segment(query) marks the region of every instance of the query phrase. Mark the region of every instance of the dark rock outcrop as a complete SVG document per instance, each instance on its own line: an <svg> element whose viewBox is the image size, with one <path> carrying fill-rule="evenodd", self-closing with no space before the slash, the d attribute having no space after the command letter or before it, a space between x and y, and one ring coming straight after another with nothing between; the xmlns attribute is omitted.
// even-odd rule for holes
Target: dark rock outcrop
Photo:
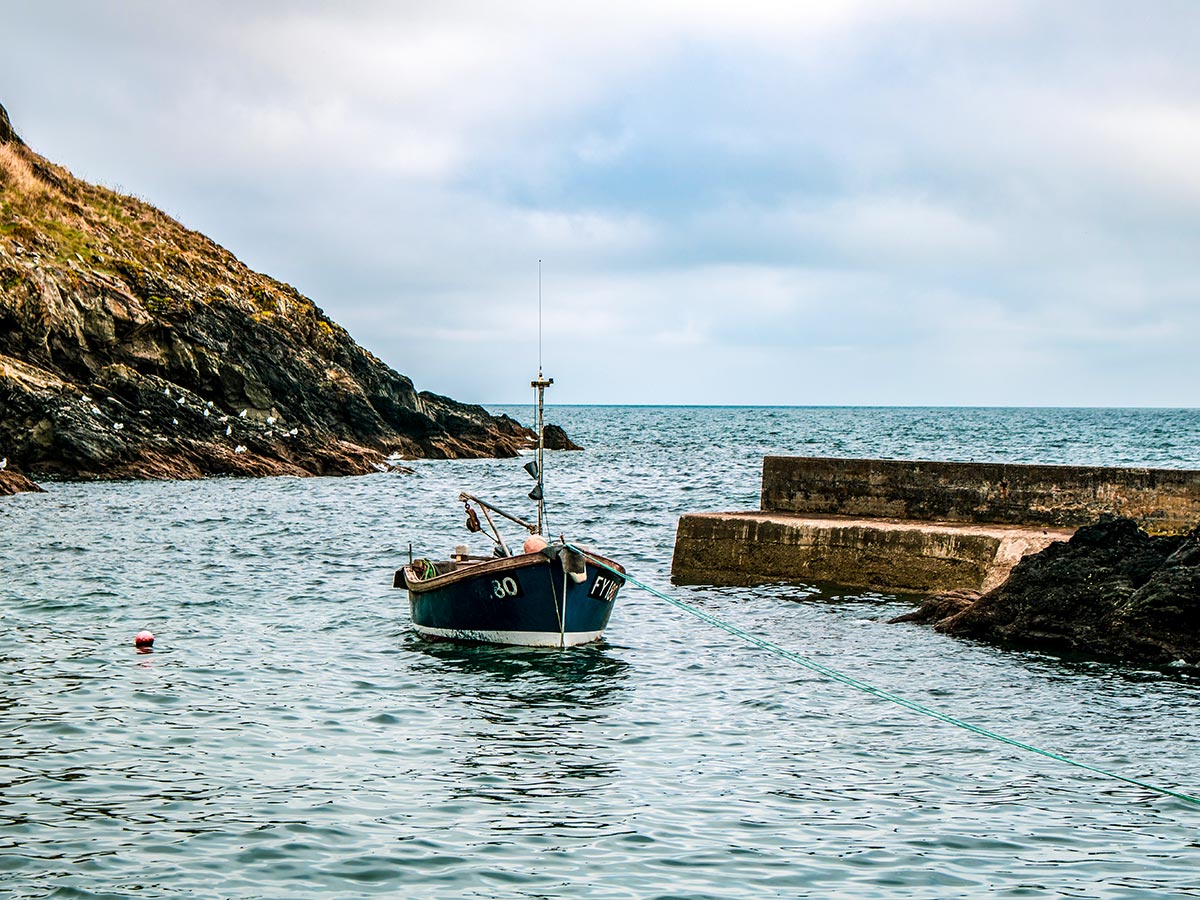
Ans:
<svg viewBox="0 0 1200 900"><path fill-rule="evenodd" d="M1150 537L1130 519L1104 515L1096 525L1081 527L1069 541L1055 544L1020 561L1006 583L971 603L935 596L915 612L895 621L933 621L938 631L1015 646L1042 648L1148 664L1165 664L1180 660L1200 666L1200 526L1184 536Z"/></svg>
<svg viewBox="0 0 1200 900"><path fill-rule="evenodd" d="M13 143L22 143L19 137L12 128L7 112L4 107L0 104L0 144Z"/></svg>
<svg viewBox="0 0 1200 900"><path fill-rule="evenodd" d="M548 424L543 426L543 444L545 449L574 451L583 449L572 441L561 427L552 424Z"/></svg>
<svg viewBox="0 0 1200 900"><path fill-rule="evenodd" d="M0 471L0 496L29 492L43 492L40 487L18 472L6 469Z"/></svg>
<svg viewBox="0 0 1200 900"><path fill-rule="evenodd" d="M953 590L937 594L927 599L913 611L891 619L891 623L937 624L960 613L978 601L982 595L978 591L964 590Z"/></svg>
<svg viewBox="0 0 1200 900"><path fill-rule="evenodd" d="M185 478L216 474L351 474L376 471L385 456L420 457L512 456L535 442L535 434L511 418L415 389L411 381L356 344L349 334L294 288L248 269L227 251L142 201L79 180L21 145L0 108L0 448L22 471L68 478Z"/></svg>

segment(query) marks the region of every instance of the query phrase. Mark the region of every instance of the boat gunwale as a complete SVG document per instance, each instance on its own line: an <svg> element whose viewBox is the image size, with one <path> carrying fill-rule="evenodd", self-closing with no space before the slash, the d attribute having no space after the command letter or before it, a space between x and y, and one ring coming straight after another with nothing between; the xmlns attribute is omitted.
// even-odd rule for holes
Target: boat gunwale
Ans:
<svg viewBox="0 0 1200 900"><path fill-rule="evenodd" d="M404 566L402 570L405 574L405 586L410 592L422 593L452 584L469 576L514 570L543 564L548 565L554 560L541 551L463 564L456 570L424 580L417 580L412 564ZM608 567L622 575L626 574L625 569L618 563L598 554L584 550L583 554L585 558L604 567Z"/></svg>

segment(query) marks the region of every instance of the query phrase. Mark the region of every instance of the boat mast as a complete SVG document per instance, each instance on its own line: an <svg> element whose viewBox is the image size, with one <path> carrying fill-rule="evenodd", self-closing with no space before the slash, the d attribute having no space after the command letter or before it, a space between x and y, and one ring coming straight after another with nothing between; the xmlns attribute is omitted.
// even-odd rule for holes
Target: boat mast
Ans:
<svg viewBox="0 0 1200 900"><path fill-rule="evenodd" d="M544 475L543 464L544 446L543 413L544 404L543 397L545 388L553 384L553 379L544 379L539 367L538 379L530 383L537 390L537 420L538 440L537 463L537 484L533 493L536 497L538 509L537 534L544 536L545 522L544 499Z"/></svg>
<svg viewBox="0 0 1200 900"><path fill-rule="evenodd" d="M538 512L537 525L537 534L544 536L545 528L544 493L544 471L543 467L544 447L544 389L553 384L553 378L545 379L543 375L542 362L542 285L541 260L539 260L539 292L538 377L530 383L537 393L537 429L538 439L537 462L537 484L531 495L536 499Z"/></svg>

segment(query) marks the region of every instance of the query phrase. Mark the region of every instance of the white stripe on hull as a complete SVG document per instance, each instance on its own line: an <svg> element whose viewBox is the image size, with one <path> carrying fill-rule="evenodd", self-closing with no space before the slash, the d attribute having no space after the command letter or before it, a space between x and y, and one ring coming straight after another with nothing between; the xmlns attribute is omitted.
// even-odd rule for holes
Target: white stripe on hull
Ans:
<svg viewBox="0 0 1200 900"><path fill-rule="evenodd" d="M425 636L459 640L475 641L520 646L537 646L548 647L573 646L597 640L601 637L602 631L578 632L568 632L561 636L558 632L507 631L448 629L413 624L414 629Z"/></svg>

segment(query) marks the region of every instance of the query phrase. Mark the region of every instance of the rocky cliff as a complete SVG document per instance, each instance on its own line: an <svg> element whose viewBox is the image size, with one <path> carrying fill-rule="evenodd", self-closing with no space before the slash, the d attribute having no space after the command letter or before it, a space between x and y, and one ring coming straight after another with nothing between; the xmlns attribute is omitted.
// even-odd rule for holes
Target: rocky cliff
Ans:
<svg viewBox="0 0 1200 900"><path fill-rule="evenodd" d="M412 382L357 345L349 334L291 286L250 270L226 250L139 199L87 183L39 156L20 140L0 106L0 451L13 471L70 478L183 478L217 474L350 474L371 471L390 453L410 457L511 456L534 440L534 434L510 418L414 389Z"/></svg>
<svg viewBox="0 0 1200 900"><path fill-rule="evenodd" d="M1129 519L1106 515L1097 524L1080 528L1069 541L1051 544L1045 551L1025 557L1013 570L1007 582L981 597L963 592L935 597L898 621L931 622L938 631L1015 646L1028 646L1152 664L1184 663L1200 667L1200 526L1183 536L1150 536Z"/></svg>

